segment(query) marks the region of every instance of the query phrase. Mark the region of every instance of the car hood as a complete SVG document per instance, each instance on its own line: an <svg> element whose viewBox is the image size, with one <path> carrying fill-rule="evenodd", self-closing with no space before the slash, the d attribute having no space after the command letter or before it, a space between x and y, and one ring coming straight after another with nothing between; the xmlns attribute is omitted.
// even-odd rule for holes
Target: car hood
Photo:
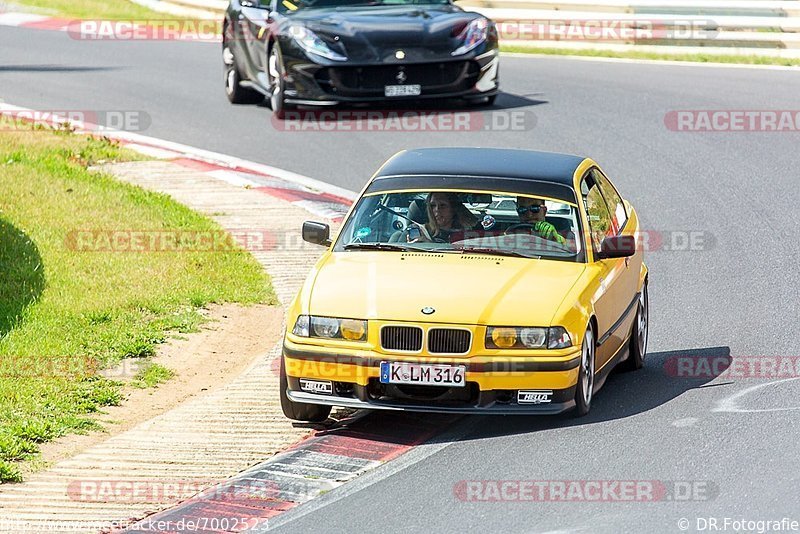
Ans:
<svg viewBox="0 0 800 534"><path fill-rule="evenodd" d="M403 62L425 61L452 57L451 53L460 45L458 28L464 28L469 21L481 17L476 13L466 12L454 5L436 6L379 6L330 9L313 9L301 10L286 17L289 22L302 24L336 48L338 43L343 49L350 61L361 62L398 63L396 53L401 49L404 55Z"/></svg>
<svg viewBox="0 0 800 534"><path fill-rule="evenodd" d="M549 326L561 302L585 269L585 264L551 260L524 259L485 255L381 252L360 251L332 253L319 267L310 292L307 310L309 314L376 320L519 326ZM431 315L423 315L420 310L429 306L437 310Z"/></svg>

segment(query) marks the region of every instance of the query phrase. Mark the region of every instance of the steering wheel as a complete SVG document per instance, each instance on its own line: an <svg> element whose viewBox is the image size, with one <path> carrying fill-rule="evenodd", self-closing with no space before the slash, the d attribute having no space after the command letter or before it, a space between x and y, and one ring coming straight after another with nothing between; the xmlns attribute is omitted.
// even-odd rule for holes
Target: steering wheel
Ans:
<svg viewBox="0 0 800 534"><path fill-rule="evenodd" d="M532 230L532 232L538 234L535 229L535 225L528 223L518 223L511 226L505 230L504 235L508 235L512 233L517 233L513 231L515 230L524 228Z"/></svg>
<svg viewBox="0 0 800 534"><path fill-rule="evenodd" d="M430 242L440 242L435 239L438 238L433 238L430 234L425 225L414 222L411 222L411 220L403 231L407 235L410 228L414 227L419 229L421 235L425 241ZM441 241L442 242L446 241Z"/></svg>

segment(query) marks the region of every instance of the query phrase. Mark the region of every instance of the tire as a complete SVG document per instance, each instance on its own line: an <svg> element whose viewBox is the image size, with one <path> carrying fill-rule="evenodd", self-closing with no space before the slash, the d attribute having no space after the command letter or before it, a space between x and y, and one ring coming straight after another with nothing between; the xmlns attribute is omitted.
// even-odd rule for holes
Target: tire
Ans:
<svg viewBox="0 0 800 534"><path fill-rule="evenodd" d="M242 77L238 69L232 49L226 43L223 47L223 59L225 90L229 101L233 104L253 104L261 102L264 98L262 94L257 91L247 88L241 86Z"/></svg>
<svg viewBox="0 0 800 534"><path fill-rule="evenodd" d="M593 390L595 375L595 364L596 348L595 335L591 323L587 328L583 340L581 352L581 360L579 368L579 373L575 395L575 404L576 406L574 414L577 417L582 417L589 413L593 396Z"/></svg>
<svg viewBox="0 0 800 534"><path fill-rule="evenodd" d="M270 98L270 106L275 116L280 119L283 119L287 110L292 109L293 106L287 104L285 100L285 83L283 75L284 69L281 52L276 43L271 49L268 56L267 67L267 73L270 84L271 95Z"/></svg>
<svg viewBox="0 0 800 534"><path fill-rule="evenodd" d="M638 370L643 367L645 359L649 334L649 300L647 286L647 281L645 281L640 294L636 315L629 340L629 357L619 365L621 371L626 372Z"/></svg>
<svg viewBox="0 0 800 534"><path fill-rule="evenodd" d="M287 395L288 381L285 369L285 361L281 354L280 375L279 387L280 389L280 401L283 412L286 417L297 421L308 422L322 422L326 420L332 411L332 406L310 404L295 402L289 399Z"/></svg>

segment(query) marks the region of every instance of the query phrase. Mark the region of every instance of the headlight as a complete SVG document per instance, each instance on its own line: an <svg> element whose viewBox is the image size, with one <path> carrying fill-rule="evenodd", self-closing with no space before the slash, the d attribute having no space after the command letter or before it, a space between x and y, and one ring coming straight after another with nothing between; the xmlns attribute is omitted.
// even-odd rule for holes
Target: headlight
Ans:
<svg viewBox="0 0 800 534"><path fill-rule="evenodd" d="M293 328L292 333L297 336L304 337L309 337L310 325L309 316L305 315L300 315L297 320Z"/></svg>
<svg viewBox="0 0 800 534"><path fill-rule="evenodd" d="M301 25L293 25L289 27L289 33L299 45L302 48L307 52L313 54L335 61L347 61L346 57L330 49L328 45L312 31Z"/></svg>
<svg viewBox="0 0 800 534"><path fill-rule="evenodd" d="M510 348L516 345L518 338L517 330L514 328L491 328L487 330L487 347L489 347L489 343L493 344L495 348Z"/></svg>
<svg viewBox="0 0 800 534"><path fill-rule="evenodd" d="M525 347L530 348L540 348L544 346L547 336L547 329L543 328L522 328L520 331L520 340Z"/></svg>
<svg viewBox="0 0 800 534"><path fill-rule="evenodd" d="M366 339L366 321L347 319L341 321L340 327L340 331L343 338L352 341L360 341Z"/></svg>
<svg viewBox="0 0 800 534"><path fill-rule="evenodd" d="M472 50L487 39L489 24L488 20L484 18L480 18L470 22L462 33L461 35L463 40L462 43L452 54L454 56L462 55Z"/></svg>
<svg viewBox="0 0 800 534"><path fill-rule="evenodd" d="M568 332L562 327L559 326L555 327L548 328L548 349L555 349L566 348L572 346L572 342Z"/></svg>
<svg viewBox="0 0 800 534"><path fill-rule="evenodd" d="M541 348L558 349L572 346L571 338L563 327L488 327L485 340L485 348L506 349L537 349Z"/></svg>
<svg viewBox="0 0 800 534"><path fill-rule="evenodd" d="M326 338L334 338L339 337L339 320L333 318L323 317L311 317L311 330L314 336Z"/></svg>
<svg viewBox="0 0 800 534"><path fill-rule="evenodd" d="M313 337L333 339L342 339L350 341L366 341L367 335L367 321L351 319L346 319L300 315L296 321L292 331L293 334L302 337Z"/></svg>

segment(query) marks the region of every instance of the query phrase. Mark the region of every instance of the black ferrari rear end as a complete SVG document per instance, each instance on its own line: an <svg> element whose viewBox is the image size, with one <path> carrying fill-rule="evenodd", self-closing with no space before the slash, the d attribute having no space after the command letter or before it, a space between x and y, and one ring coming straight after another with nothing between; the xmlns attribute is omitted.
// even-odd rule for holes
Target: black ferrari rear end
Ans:
<svg viewBox="0 0 800 534"><path fill-rule="evenodd" d="M242 85L258 90L271 98L273 109L280 110L293 105L333 105L343 102L377 102L441 98L462 98L479 102L493 102L498 90L498 45L496 28L493 22L479 14L465 11L445 0L426 0L424 4L411 0L391 0L391 5L380 0L311 0L305 1L273 0L269 8L259 13L252 8L240 9L237 14L234 0L229 15L261 16L263 21L258 33L264 38L257 47L227 46L226 50L237 52L237 63L248 63L239 67Z"/></svg>

